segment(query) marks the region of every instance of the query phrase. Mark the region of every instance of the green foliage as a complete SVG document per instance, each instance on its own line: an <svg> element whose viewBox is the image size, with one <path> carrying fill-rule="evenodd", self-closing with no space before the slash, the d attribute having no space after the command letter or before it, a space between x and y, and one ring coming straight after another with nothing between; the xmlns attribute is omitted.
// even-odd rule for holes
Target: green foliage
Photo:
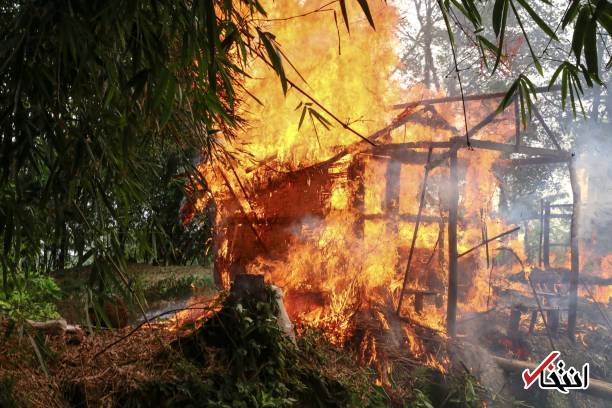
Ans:
<svg viewBox="0 0 612 408"><path fill-rule="evenodd" d="M148 301L153 301L157 299L167 299L184 295L191 293L193 287L200 289L206 289L210 290L214 289L214 284L212 275L196 276L190 275L188 276L171 276L149 285L144 284L144 295Z"/></svg>
<svg viewBox="0 0 612 408"><path fill-rule="evenodd" d="M453 376L451 379L449 401L452 405L457 407L476 408L482 406L483 396L483 392L482 388L477 381L472 375L466 373L466 374L458 376Z"/></svg>
<svg viewBox="0 0 612 408"><path fill-rule="evenodd" d="M239 299L230 295L219 313L212 317L191 335L178 339L169 352L177 374L176 378L147 384L138 390L124 395L120 402L122 406L147 406L152 403L161 406L252 407L275 407L294 406L309 407L388 406L383 393L371 384L372 378L367 372L355 367L352 361L348 368L352 375L334 375L332 364L330 357L346 358L346 353L335 350L322 337L310 332L299 340L297 347L281 332L276 319L277 305L274 292L268 289L263 296Z"/></svg>
<svg viewBox="0 0 612 408"><path fill-rule="evenodd" d="M564 107L568 92L574 116L578 104L582 110L582 80L589 88L596 84L602 85L600 74L601 57L598 53L597 45L599 36L612 35L612 4L607 0L572 0L553 31L545 12L528 0L495 0L491 12L491 25L495 41L488 40L486 36L487 26L482 23L483 19L480 11L486 7L479 5L473 0L441 0L437 2L442 12L451 46L455 43L453 29L449 20L458 11L473 27L473 33L469 32L455 17L455 21L472 43L476 44L486 67L488 68L487 53L493 52L496 58L491 73L496 73L503 56L506 34L509 28L509 12L517 24L529 50L531 63L541 77L545 74L540 60L545 56L552 43L563 50L564 43L558 34L558 28L571 28L573 32L571 46L567 51L574 56L574 61L558 61L555 72L550 81L550 86L554 84L559 73L563 72L561 86ZM521 105L522 120L525 125L527 120L525 110L531 112L532 102L529 96L530 81L523 71L508 90L504 101L509 101L518 94ZM548 40L544 48L537 51L532 43L534 34L529 34L526 28L532 25L537 28ZM549 7L556 7L550 1L542 0L542 4ZM608 70L612 64L611 58L605 66ZM501 103L500 110L508 105ZM584 63L580 59L584 55Z"/></svg>
<svg viewBox="0 0 612 408"><path fill-rule="evenodd" d="M217 150L219 133L230 137L241 122L235 111L237 100L235 88L243 73L240 61L246 54L245 44L255 30L251 18L263 11L257 0L230 2L218 0L137 2L107 1L45 2L17 1L1 5L0 97L0 229L3 233L0 254L4 285L22 263L32 269L62 269L66 265L80 265L98 260L111 261L120 269L124 257L132 255L147 260L175 260L184 256L177 248L164 244L175 239L181 228L178 224L178 208L186 189L193 191L205 181L186 175L193 170L194 154L210 157ZM185 242L187 246L199 237L190 236ZM162 202L158 201L160 191L168 194ZM168 215L173 212L173 223L168 222Z"/></svg>
<svg viewBox="0 0 612 408"><path fill-rule="evenodd" d="M412 406L416 408L434 408L428 396L422 391L418 389L414 389L414 398L412 402Z"/></svg>
<svg viewBox="0 0 612 408"><path fill-rule="evenodd" d="M31 274L26 278L25 274L19 273L12 282L12 285L1 291L2 295L0 298L0 317L5 316L17 320L29 319L34 320L42 320L51 319L59 317L54 302L60 298L61 291L53 279L48 276L35 273Z"/></svg>

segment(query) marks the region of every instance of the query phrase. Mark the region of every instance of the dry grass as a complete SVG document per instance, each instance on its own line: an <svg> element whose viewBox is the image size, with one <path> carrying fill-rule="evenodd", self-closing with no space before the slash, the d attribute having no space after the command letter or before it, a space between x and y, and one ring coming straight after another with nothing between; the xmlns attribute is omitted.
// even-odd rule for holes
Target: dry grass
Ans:
<svg viewBox="0 0 612 408"><path fill-rule="evenodd" d="M168 379L174 376L170 353L164 353L169 343L177 338L181 333L178 329L185 321L168 320L163 322L144 326L130 334L132 327L121 329L105 330L89 335L85 335L79 344L72 344L68 335L51 335L39 336L41 347L48 376L40 363L30 339L37 335L26 328L16 329L7 337L8 321L0 322L0 380L14 378L13 396L19 405L37 407L56 407L73 406L78 402L84 406L113 406L114 398L118 395L137 388L143 383L162 378ZM203 317L205 312L201 311L187 313L190 320ZM109 345L128 334L126 338L97 356L99 352L106 349Z"/></svg>

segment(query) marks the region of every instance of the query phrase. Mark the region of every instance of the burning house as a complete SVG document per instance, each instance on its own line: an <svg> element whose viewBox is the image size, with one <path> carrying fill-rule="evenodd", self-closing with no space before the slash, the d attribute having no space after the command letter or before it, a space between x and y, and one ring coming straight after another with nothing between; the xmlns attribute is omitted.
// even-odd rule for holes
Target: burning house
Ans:
<svg viewBox="0 0 612 408"><path fill-rule="evenodd" d="M209 186L199 207L214 201L216 212L214 247L216 281L226 288L238 273L260 274L283 290L290 320L319 327L337 344L354 345L365 360L377 362L384 382L384 361L376 358L408 347L412 354L441 369L443 365L415 334L415 327L423 327L445 337L460 334L457 321L498 308L509 314L508 337L515 338L523 322L529 326L529 333L539 329L553 338L562 322L571 338L576 331L578 301L600 302L610 294L604 269L590 268L591 281L579 275L584 263L578 233L583 175L572 152L563 150L548 128L547 132L555 148L536 147L522 137L518 101L514 99L501 114L497 108L504 93L447 98L420 88L404 90L388 74L396 63L392 31L382 26L374 35L364 35L368 23L356 24L348 44L342 43L342 52L324 53L330 44L295 38L301 24L306 24L311 38L327 38L328 25L316 23L318 14L286 32L283 26L274 27L279 39L329 56L325 61L306 61L300 72L316 82L316 103L302 101L296 94L283 95L272 76L248 79L245 87L261 97L246 110L253 124L232 143L232 153L200 166ZM505 218L500 208L502 183L494 170L506 166L545 164L566 167L574 204L543 203L539 212L540 262L529 264L525 252L526 234L519 221ZM562 217L572 225L567 260L561 265L550 263L549 220ZM387 22L397 18L392 8L381 7L374 12ZM343 117L325 118L324 106L331 103ZM353 78L352 69L361 70L354 80L337 81L336 77ZM282 4L280 15L292 14ZM506 300L498 301L502 293L511 293Z"/></svg>

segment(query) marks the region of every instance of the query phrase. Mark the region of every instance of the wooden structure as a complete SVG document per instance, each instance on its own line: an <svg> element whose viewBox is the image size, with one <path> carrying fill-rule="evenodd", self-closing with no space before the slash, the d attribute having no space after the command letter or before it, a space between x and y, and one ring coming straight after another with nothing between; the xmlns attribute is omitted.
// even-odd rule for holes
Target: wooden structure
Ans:
<svg viewBox="0 0 612 408"><path fill-rule="evenodd" d="M262 183L255 194L249 195L245 188L238 191L232 188L227 175L223 175L230 193L230 203L225 203L229 216L223 218L223 224L217 226L216 246L226 239L226 253L218 252L215 262L216 277L227 285L234 274L242 272L243 267L262 253L272 257L279 257L287 247L290 239L288 226L307 215L323 215L327 200L331 193L332 177L345 176L354 186L350 204L360 215L353 225L356 236L364 236L364 225L367 220L385 219L388 233L396 234L399 221L415 223L412 240L405 267L397 265L398 272L404 270L404 277L396 312L401 313L402 301L405 293L415 295L415 309L422 310L424 296L430 295L429 291L407 291L407 281L412 280L411 267L419 226L421 222L439 223L442 231L446 230L447 240L439 236L438 243L448 245L447 330L450 337L456 334L459 270L459 258L465 254L458 254L457 232L460 174L461 164L458 153L460 149L480 149L524 156L503 161L499 165L568 164L574 195L572 222L572 269L570 282L569 329L570 337L574 338L578 276L577 214L580 201L580 192L577 184L571 153L562 150L555 136L535 108L535 117L541 121L555 149L527 146L522 140L518 115L518 101L514 98L515 123L514 143L502 143L478 139L478 133L497 118L498 112L493 111L468 130L468 134L461 134L436 114L435 105L459 101L462 97L446 97L412 102L393 106L403 110L389 125L370 135L367 142L361 141L344 148L332 157L315 165L279 175ZM378 140L388 136L392 130L414 120L424 111L433 112L429 120L456 135L448 140L440 142L413 142L389 144L377 144ZM364 155L387 161L386 184L381 214L367 214L364 210ZM448 214L448 225L442 218L422 215L423 204L429 171L446 164L449 168L448 198L446 203ZM420 192L419 206L414 213L401 213L399 206L401 168L402 164L423 165L425 170ZM466 95L465 101L502 98L504 94ZM299 209L283 207L279 204L288 200L300 202ZM241 202L246 202L260 214L266 214L266 220L252 216L253 212ZM483 235L483 245L488 244L492 240ZM351 156L351 162L342 164L342 159ZM237 241L249 243L236 249ZM539 88L537 92L548 92L547 88ZM543 218L548 220L553 216L550 212ZM548 251L542 259L547 263ZM549 241L542 248L550 248ZM546 232L542 237L548 239Z"/></svg>
<svg viewBox="0 0 612 408"><path fill-rule="evenodd" d="M388 151L392 150L395 158L400 160L409 158L423 161L423 155L416 154L410 149L423 148L436 149L445 149L444 153L438 154L432 161L428 155L423 189L425 189L428 170L449 160L450 171L448 221L448 257L447 331L450 336L454 336L456 332L458 265L457 261L460 256L457 250L457 207L458 203L457 150L464 148L481 149L526 155L528 158L514 159L505 165L568 164L573 195L572 215L556 215L571 218L571 257L570 292L568 322L568 335L574 340L576 322L577 292L579 273L578 232L578 214L580 202L580 193L572 153L562 150L557 138L544 121L538 109L534 107L535 116L541 123L546 133L556 149L549 149L527 146L522 142L518 114L518 102L515 97L513 101L515 116L515 137L514 144L507 144L475 139L474 136L483 128L493 121L497 114L496 111L487 116L462 136L453 138L448 142L423 144L415 143L387 146L383 148ZM413 108L419 106L430 106L452 102L501 98L503 94L493 94L473 95L432 99L395 105L395 108ZM550 232L551 207L548 203L543 207L542 222L542 260L546 268L549 264ZM537 92L549 92L548 88L538 88ZM410 268L410 258L408 258L407 275ZM400 312L402 293L398 307L398 313ZM483 244L489 241L483 237ZM421 220L417 217L416 224Z"/></svg>

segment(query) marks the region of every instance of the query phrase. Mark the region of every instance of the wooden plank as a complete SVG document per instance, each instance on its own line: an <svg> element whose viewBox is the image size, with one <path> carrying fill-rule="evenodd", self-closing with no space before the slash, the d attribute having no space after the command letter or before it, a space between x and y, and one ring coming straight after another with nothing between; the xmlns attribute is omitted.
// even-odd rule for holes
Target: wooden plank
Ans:
<svg viewBox="0 0 612 408"><path fill-rule="evenodd" d="M386 216L387 223L386 227L387 233L395 235L398 233L398 219L399 211L400 189L400 181L401 163L395 160L388 160L385 176L385 192L381 206Z"/></svg>

